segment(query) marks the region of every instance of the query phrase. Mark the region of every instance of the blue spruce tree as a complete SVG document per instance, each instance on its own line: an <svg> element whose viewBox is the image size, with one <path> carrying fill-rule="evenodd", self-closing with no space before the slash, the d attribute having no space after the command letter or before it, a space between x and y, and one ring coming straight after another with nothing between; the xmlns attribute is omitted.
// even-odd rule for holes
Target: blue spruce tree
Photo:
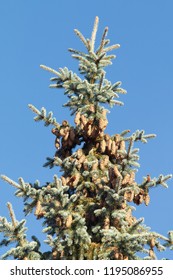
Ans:
<svg viewBox="0 0 173 280"><path fill-rule="evenodd" d="M108 53L119 48L119 44L108 46L111 40L107 39L108 27L104 29L100 44L95 50L95 42L99 19L96 17L91 37L87 40L76 28L74 31L86 48L86 53L69 48L73 58L78 59L80 76L70 70L66 67L55 70L44 65L40 66L55 76L51 80L51 88L62 89L69 100L63 105L70 108L75 125L71 125L66 119L61 124L57 122L52 112L47 113L45 108L38 109L29 103L29 108L36 114L35 121L44 121L45 126L52 126L52 132L55 136L55 145L56 151L53 158L48 157L44 166L52 168L57 165L63 174L59 179L56 174L52 181L41 187L38 180L33 184L24 182L20 177L18 184L3 174L1 178L16 188L15 196L24 198L24 214L28 215L34 211L36 218L43 221L43 232L48 233L46 242L50 247L50 251L42 252L40 248L41 243L34 235L31 242L26 237L25 220L17 221L11 203L7 204L11 220L10 222L4 217L0 217L0 232L4 233L4 239L0 242L1 246L7 246L15 242L15 247L11 247L1 258L6 259L11 256L15 259L22 260L120 260L133 260L142 259L140 252L145 255L144 259L156 259L156 251L165 250L167 246L173 249L173 231L169 232L167 238L155 232L151 232L149 228L145 226L143 218L137 219L133 216L134 206L144 203L147 207L150 201L149 190L159 184L167 188L166 181L171 178L171 174L166 176L161 175L157 178L146 177L139 185L135 180L135 175L139 166L138 159L139 149L134 147L137 140L145 143L151 138L155 138L154 134L145 134L144 130L138 130L130 135L130 131L128 130L110 135L104 132L108 124L107 115L107 105L124 105L118 99L120 94L126 94L119 81L114 83L106 79L105 69L116 56Z"/></svg>

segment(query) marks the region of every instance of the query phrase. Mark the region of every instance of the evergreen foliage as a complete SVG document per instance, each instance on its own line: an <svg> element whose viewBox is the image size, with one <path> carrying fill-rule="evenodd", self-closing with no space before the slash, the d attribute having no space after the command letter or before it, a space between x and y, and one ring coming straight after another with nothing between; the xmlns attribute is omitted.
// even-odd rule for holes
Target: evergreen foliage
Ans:
<svg viewBox="0 0 173 280"><path fill-rule="evenodd" d="M74 31L86 48L86 53L69 48L73 58L78 59L80 76L70 70L66 67L55 70L44 65L40 66L54 75L51 79L51 88L63 88L68 100L64 106L69 107L74 118L75 125L73 126L65 119L60 125L53 116L52 112L47 113L45 108L38 109L29 103L29 108L36 114L35 121L44 121L45 126L53 125L52 132L55 136L55 144L56 152L53 158L48 157L44 166L52 168L58 166L62 173L61 179L54 175L53 181L41 187L38 180L33 184L24 182L20 177L18 184L3 174L1 178L16 188L15 196L24 198L24 212L26 216L34 211L35 218L43 220L43 232L48 233L46 242L50 247L50 251L40 252L40 241L33 235L33 241L28 241L25 232L25 220L17 221L10 203L7 204L12 222L8 222L6 218L0 217L0 231L5 235L0 244L6 246L14 243L16 244L1 257L5 259L11 256L15 259L33 260L37 259L74 260L132 260L141 259L139 252L144 254L144 259L156 259L155 250L163 251L167 247L173 248L173 231L169 232L167 238L155 232L151 232L149 228L145 226L143 218L137 220L132 213L135 209L134 205L139 205L143 203L147 206L150 202L149 189L161 184L163 187L167 187L167 181L172 175L161 175L157 178L144 177L143 181L139 184L135 181L135 175L139 166L139 149L134 147L137 140L147 144L148 139L155 138L154 134L145 134L144 130L138 130L130 135L128 130L111 135L104 132L108 124L107 117L107 105L124 105L118 99L120 94L126 94L119 81L112 84L106 77L105 67L111 64L115 56L107 53L120 47L118 44L108 46L110 42L107 38L108 28L104 29L99 47L95 50L95 42L99 19L96 17L91 37L87 40L76 28Z"/></svg>

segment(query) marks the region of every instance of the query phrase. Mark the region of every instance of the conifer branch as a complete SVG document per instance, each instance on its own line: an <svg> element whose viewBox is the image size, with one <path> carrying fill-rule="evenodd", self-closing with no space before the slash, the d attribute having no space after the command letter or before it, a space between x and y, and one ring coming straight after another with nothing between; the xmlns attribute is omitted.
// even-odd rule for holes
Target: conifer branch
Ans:
<svg viewBox="0 0 173 280"><path fill-rule="evenodd" d="M80 31L76 29L74 29L74 31L76 34L80 39L86 47L88 49L89 46L88 45L87 41Z"/></svg>
<svg viewBox="0 0 173 280"><path fill-rule="evenodd" d="M145 135L145 131L143 130L139 131L141 130L135 130L137 131L133 133L132 136L125 138L124 137L124 141L130 141L131 137L132 139L133 137L134 141L140 141L144 143L147 143L147 139L155 138L156 136L156 134L151 134Z"/></svg>
<svg viewBox="0 0 173 280"><path fill-rule="evenodd" d="M16 228L17 223L14 212L12 208L11 202L10 204L8 201L7 205L12 222L14 228L15 226Z"/></svg>
<svg viewBox="0 0 173 280"><path fill-rule="evenodd" d="M5 175L1 175L1 177L2 179L16 188L17 188L17 192L16 190L15 195L18 197L23 197L26 201L26 199L31 198L35 199L35 196L36 198L38 191L39 193L39 189L35 188L28 183L25 183L23 179L23 178L20 177L18 180L19 182L19 184L18 184L6 176Z"/></svg>
<svg viewBox="0 0 173 280"><path fill-rule="evenodd" d="M101 41L100 45L97 51L96 52L97 55L101 54L104 46L105 44L105 38L107 35L108 31L108 27L107 26L104 30Z"/></svg>
<svg viewBox="0 0 173 280"><path fill-rule="evenodd" d="M103 49L104 52L108 52L118 48L120 48L120 44L117 44L113 45Z"/></svg>
<svg viewBox="0 0 173 280"><path fill-rule="evenodd" d="M90 46L90 51L94 52L94 48L96 36L97 31L98 27L99 20L98 16L96 16L93 29L91 37Z"/></svg>
<svg viewBox="0 0 173 280"><path fill-rule="evenodd" d="M85 57L88 55L83 52L70 48L67 50L75 54Z"/></svg>
<svg viewBox="0 0 173 280"><path fill-rule="evenodd" d="M47 116L46 109L43 107L42 107L40 112L34 105L30 104L28 104L28 106L33 112L37 114L36 118L35 116L34 119L35 121L39 121L42 120L46 123L44 125L46 126L53 125L57 128L61 127L60 126L58 122L57 124L56 118L53 118L53 113L51 112L49 112Z"/></svg>
<svg viewBox="0 0 173 280"><path fill-rule="evenodd" d="M40 65L40 69L41 68L54 74L58 76L60 75L59 72L49 67L44 65Z"/></svg>
<svg viewBox="0 0 173 280"><path fill-rule="evenodd" d="M17 188L20 188L20 185L16 183L16 182L12 180L5 175L1 175L1 178L8 183L13 186Z"/></svg>
<svg viewBox="0 0 173 280"><path fill-rule="evenodd" d="M140 188L147 189L153 187L157 187L155 186L161 185L166 188L168 188L168 186L166 182L168 180L172 178L172 174L167 175L165 176L161 174L158 178L154 178L152 180L151 177L148 181L147 177L144 177L144 182L143 180L142 184L139 185Z"/></svg>

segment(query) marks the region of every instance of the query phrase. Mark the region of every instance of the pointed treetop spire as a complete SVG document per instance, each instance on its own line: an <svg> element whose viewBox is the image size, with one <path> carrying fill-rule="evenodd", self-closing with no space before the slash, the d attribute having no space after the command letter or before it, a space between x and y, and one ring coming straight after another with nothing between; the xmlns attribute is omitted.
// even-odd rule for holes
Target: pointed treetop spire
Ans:
<svg viewBox="0 0 173 280"><path fill-rule="evenodd" d="M99 20L98 16L96 16L93 29L91 37L90 46L92 52L94 52L94 47L95 43L96 35L98 28Z"/></svg>

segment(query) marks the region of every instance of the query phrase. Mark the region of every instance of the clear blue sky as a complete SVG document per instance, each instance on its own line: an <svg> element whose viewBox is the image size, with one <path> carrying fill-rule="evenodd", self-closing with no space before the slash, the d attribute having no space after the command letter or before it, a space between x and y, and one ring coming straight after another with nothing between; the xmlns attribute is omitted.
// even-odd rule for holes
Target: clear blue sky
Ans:
<svg viewBox="0 0 173 280"><path fill-rule="evenodd" d="M40 108L44 105L48 111L53 110L58 122L67 119L74 123L67 109L61 106L67 101L62 92L48 88L50 75L49 73L39 68L40 63L55 68L66 66L73 71L77 71L77 61L71 58L67 48L84 49L81 43L72 30L77 27L85 36L90 36L95 16L99 15L100 20L98 36L99 39L105 26L110 27L108 36L112 43L119 43L122 47L116 51L117 58L113 61L113 65L107 68L107 78L113 82L121 80L128 94L119 98L125 103L124 107L114 107L109 115L109 125L107 131L111 134L118 133L126 129L133 131L137 129L143 129L148 133L157 133L157 138L151 140L146 144L136 144L140 149L140 161L141 167L137 175L137 180L139 184L147 174L156 177L161 174L168 174L173 173L173 154L172 145L173 131L172 118L173 112L172 108L173 100L173 38L172 34L173 26L173 0L132 0L82 1L78 0L68 1L22 0L12 1L1 1L0 8L0 32L1 36L0 53L1 72L0 79L0 93L1 97L0 110L1 143L0 148L0 173L6 175L16 181L19 177L23 177L26 182L33 182L38 178L43 185L46 181L51 181L54 175L59 171L55 169L47 169L42 167L47 156L53 157L55 151L54 144L54 137L50 131L51 127L45 128L42 123L35 123L33 119L34 115L27 107L29 102ZM152 230L166 235L169 230L173 228L173 180L169 180L169 189L159 187L151 191L151 202L148 207L142 206L138 207L134 215L138 217L145 217L145 222ZM14 198L14 188L0 180L0 216L8 216L6 202L10 201L13 205L18 220L24 217L22 211L23 203L21 199ZM41 226L31 217L27 217L28 236L34 234L40 237ZM173 260L173 252L169 251L159 255L159 258L166 256Z"/></svg>

